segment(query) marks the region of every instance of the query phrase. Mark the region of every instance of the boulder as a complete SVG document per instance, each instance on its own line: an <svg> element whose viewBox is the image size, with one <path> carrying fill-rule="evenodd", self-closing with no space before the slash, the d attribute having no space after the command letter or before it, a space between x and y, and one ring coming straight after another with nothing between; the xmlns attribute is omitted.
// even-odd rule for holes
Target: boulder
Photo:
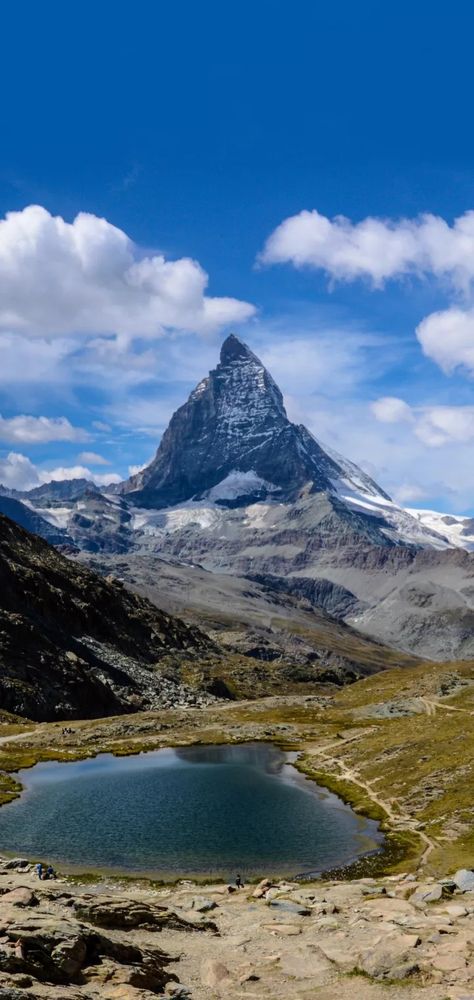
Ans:
<svg viewBox="0 0 474 1000"><path fill-rule="evenodd" d="M41 913L35 916L29 915L22 920L7 923L0 947L0 972L10 974L25 974L43 983L66 985L97 979L105 985L114 982L161 993L167 982L174 977L164 970L171 958L159 950L143 950L135 946L105 937L94 929L69 917L55 918Z"/></svg>
<svg viewBox="0 0 474 1000"><path fill-rule="evenodd" d="M394 934L388 937L376 945L362 952L358 964L358 970L375 979L394 981L408 978L419 970L419 964L412 951L420 943L420 939L413 935Z"/></svg>
<svg viewBox="0 0 474 1000"><path fill-rule="evenodd" d="M33 891L26 887L18 887L4 893L1 898L2 907L6 904L23 907L37 906L39 902Z"/></svg>
<svg viewBox="0 0 474 1000"><path fill-rule="evenodd" d="M454 972L466 966L466 962L463 955L455 952L448 952L450 953L437 954L433 957L432 962L433 967L437 970L445 973Z"/></svg>
<svg viewBox="0 0 474 1000"><path fill-rule="evenodd" d="M141 927L153 931L160 931L164 928L190 931L194 930L201 931L208 930L217 931L216 925L209 921L189 921L174 912L167 907L135 900L112 897L92 896L87 895L76 899L74 903L74 909L79 918L100 927L112 929L121 929L125 930Z"/></svg>
<svg viewBox="0 0 474 1000"><path fill-rule="evenodd" d="M263 898L270 889L275 887L273 882L272 884L271 879L265 878L260 881L255 889L252 894L253 898Z"/></svg>
<svg viewBox="0 0 474 1000"><path fill-rule="evenodd" d="M8 870L21 869L25 869L30 867L30 862L26 859L18 858L7 860L2 862L2 867Z"/></svg>
<svg viewBox="0 0 474 1000"><path fill-rule="evenodd" d="M458 889L463 892L469 892L474 891L474 871L466 869L459 869L453 877L453 881Z"/></svg>
<svg viewBox="0 0 474 1000"><path fill-rule="evenodd" d="M311 980L311 987L318 987L327 982L332 969L332 964L319 948L313 945L302 944L301 946L292 948L290 952L283 955L280 962L280 968L284 974L296 980Z"/></svg>
<svg viewBox="0 0 474 1000"><path fill-rule="evenodd" d="M410 898L410 903L411 903L418 908L430 903L439 901L443 895L443 889L440 883L428 886L420 886Z"/></svg>
<svg viewBox="0 0 474 1000"><path fill-rule="evenodd" d="M87 946L86 939L81 933L76 936L62 941L54 947L51 953L51 958L55 965L67 980L74 980L77 976L85 961L87 953Z"/></svg>

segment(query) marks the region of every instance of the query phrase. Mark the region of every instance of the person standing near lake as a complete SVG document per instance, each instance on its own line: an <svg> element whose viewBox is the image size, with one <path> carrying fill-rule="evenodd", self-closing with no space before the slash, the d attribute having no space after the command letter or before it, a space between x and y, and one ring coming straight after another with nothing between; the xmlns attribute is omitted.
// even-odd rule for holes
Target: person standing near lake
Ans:
<svg viewBox="0 0 474 1000"><path fill-rule="evenodd" d="M235 883L237 888L240 889L240 888L244 888L244 884L239 873L238 875L237 873Z"/></svg>

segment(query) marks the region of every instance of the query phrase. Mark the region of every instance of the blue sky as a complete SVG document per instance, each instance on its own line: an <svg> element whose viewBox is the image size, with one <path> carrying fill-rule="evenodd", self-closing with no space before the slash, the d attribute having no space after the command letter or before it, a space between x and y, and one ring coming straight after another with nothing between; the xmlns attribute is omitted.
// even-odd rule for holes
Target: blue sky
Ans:
<svg viewBox="0 0 474 1000"><path fill-rule="evenodd" d="M235 329L265 360L285 393L291 417L307 424L315 435L366 468L405 505L474 511L474 398L474 302L474 138L471 125L473 9L470 4L333 2L330 7L305 0L180 3L19 3L2 10L0 209L0 374L0 481L22 488L56 475L124 476L151 457L172 411L217 358L221 339Z"/></svg>

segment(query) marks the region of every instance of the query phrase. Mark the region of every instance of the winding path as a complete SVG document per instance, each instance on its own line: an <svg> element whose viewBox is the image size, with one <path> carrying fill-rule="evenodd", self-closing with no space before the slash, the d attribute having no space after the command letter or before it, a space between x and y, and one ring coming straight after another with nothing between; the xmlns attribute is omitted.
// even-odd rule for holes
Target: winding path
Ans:
<svg viewBox="0 0 474 1000"><path fill-rule="evenodd" d="M341 737L337 741L322 747L314 747L305 751L311 757L321 757L326 764L336 766L340 772L334 776L355 784L364 791L371 801L384 811L392 828L413 833L417 835L425 846L417 867L421 868L425 863L429 855L437 846L435 841L427 834L423 830L419 829L417 820L404 811L394 812L390 800L384 799L379 796L372 786L378 779L374 779L370 782L364 780L355 768L346 764L343 760L330 754L327 751L356 740L361 737L352 735L348 737Z"/></svg>

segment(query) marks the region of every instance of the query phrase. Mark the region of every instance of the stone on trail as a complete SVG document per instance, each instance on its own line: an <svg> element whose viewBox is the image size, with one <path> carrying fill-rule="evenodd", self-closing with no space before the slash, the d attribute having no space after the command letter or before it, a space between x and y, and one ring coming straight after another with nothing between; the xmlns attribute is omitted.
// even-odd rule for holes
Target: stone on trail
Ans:
<svg viewBox="0 0 474 1000"><path fill-rule="evenodd" d="M334 936L334 938L327 938L318 942L320 950L327 959L336 966L339 971L346 973L351 973L357 968L359 959L359 951L349 946L347 938L343 938Z"/></svg>
<svg viewBox="0 0 474 1000"><path fill-rule="evenodd" d="M458 889L464 892L469 892L474 891L474 871L466 869L459 869L453 877L453 881Z"/></svg>
<svg viewBox="0 0 474 1000"><path fill-rule="evenodd" d="M377 947L366 951L361 955L358 965L359 970L375 979L394 981L405 979L417 972L419 968L416 958L409 955L409 949L398 943L386 942L384 946Z"/></svg>
<svg viewBox="0 0 474 1000"><path fill-rule="evenodd" d="M325 984L328 980L332 967L331 963L318 947L313 945L302 945L293 949L282 957L280 963L280 970L286 975L297 980L306 979L311 980L311 985L317 987Z"/></svg>
<svg viewBox="0 0 474 1000"><path fill-rule="evenodd" d="M312 913L310 909L300 904L290 901L292 900L278 899L272 899L267 903L271 908L275 908L284 912L296 914L302 916L308 916Z"/></svg>
<svg viewBox="0 0 474 1000"><path fill-rule="evenodd" d="M410 898L410 902L416 907L422 907L427 904L439 901L443 895L442 885L438 884L434 885L426 886L420 886Z"/></svg>

